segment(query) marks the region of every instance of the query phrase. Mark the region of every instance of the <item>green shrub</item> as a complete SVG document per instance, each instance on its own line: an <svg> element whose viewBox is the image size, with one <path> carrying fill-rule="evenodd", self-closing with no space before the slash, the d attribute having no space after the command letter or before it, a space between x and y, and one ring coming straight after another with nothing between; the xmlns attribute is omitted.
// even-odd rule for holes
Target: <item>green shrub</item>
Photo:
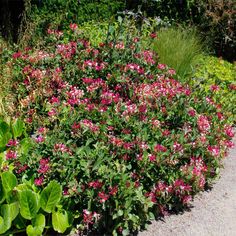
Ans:
<svg viewBox="0 0 236 236"><path fill-rule="evenodd" d="M222 105L224 111L224 115L230 118L234 122L236 122L236 105L235 107L236 101L236 66L228 62L221 59L222 58L218 58L211 56L202 56L198 66L196 68L197 70L191 83L196 86L198 86L206 92L206 96L213 97L214 102ZM214 85L220 87L214 90Z"/></svg>
<svg viewBox="0 0 236 236"><path fill-rule="evenodd" d="M160 59L160 62L168 65L175 69L178 76L183 80L187 77L192 74L192 67L196 64L198 57L202 51L203 48L199 38L196 31L178 28L164 28L157 32L157 37L154 43L153 49L156 51Z"/></svg>

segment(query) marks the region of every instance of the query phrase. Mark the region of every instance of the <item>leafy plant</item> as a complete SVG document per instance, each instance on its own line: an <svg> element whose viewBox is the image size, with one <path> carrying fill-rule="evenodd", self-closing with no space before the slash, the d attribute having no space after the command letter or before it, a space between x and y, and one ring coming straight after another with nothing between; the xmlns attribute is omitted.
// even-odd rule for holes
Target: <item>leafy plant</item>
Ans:
<svg viewBox="0 0 236 236"><path fill-rule="evenodd" d="M224 115L231 119L235 124L236 120L236 109L234 104L236 103L236 92L235 94L236 86L235 80L236 76L236 66L222 59L211 56L202 56L199 62L195 72L194 77L191 82L194 86L198 86L205 90L208 96L212 97L215 103L220 103L222 106L224 111Z"/></svg>
<svg viewBox="0 0 236 236"><path fill-rule="evenodd" d="M59 184L55 181L50 182L41 192L37 191L34 186L30 186L26 183L18 185L17 184L16 176L10 171L6 171L1 173L1 184L4 190L0 206L1 210L0 221L0 234L9 233L7 234L22 232L25 230L28 236L38 236L42 235L45 228L49 229L51 225L46 226L46 219L47 217L47 223L51 217L47 214L48 210L44 211L40 208L45 209L44 201L49 201L45 197L45 191L46 193L50 187L52 193L56 191ZM61 191L60 193L60 197L54 198L50 197L50 214L52 211L52 226L54 230L60 233L64 233L68 227L70 227L67 211L61 209L60 211L56 210L55 208L61 199ZM44 200L39 202L39 198ZM19 222L23 222L20 224ZM17 230L13 229L16 228Z"/></svg>

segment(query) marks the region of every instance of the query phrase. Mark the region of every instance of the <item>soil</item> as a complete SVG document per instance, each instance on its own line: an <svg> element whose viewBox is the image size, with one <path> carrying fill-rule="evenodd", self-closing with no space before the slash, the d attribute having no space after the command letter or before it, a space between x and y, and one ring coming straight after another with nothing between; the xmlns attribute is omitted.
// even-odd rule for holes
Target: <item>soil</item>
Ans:
<svg viewBox="0 0 236 236"><path fill-rule="evenodd" d="M139 233L138 236L210 236L236 236L236 145L235 148L230 151L228 156L224 161L224 169L221 170L221 176L213 186L212 191L203 192L196 196L192 204L192 208L188 211L180 214L167 216L162 220L152 222L152 224L148 226L147 230ZM236 138L234 138L234 143L236 144Z"/></svg>

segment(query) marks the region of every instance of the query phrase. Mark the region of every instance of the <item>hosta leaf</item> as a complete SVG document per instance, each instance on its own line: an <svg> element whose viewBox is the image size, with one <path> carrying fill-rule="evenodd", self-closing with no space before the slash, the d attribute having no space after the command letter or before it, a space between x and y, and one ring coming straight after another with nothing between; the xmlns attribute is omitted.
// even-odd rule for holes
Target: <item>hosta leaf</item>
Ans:
<svg viewBox="0 0 236 236"><path fill-rule="evenodd" d="M63 212L53 212L52 215L52 221L53 229L58 232L60 233L64 233L69 226L69 224L68 215L66 211L61 211Z"/></svg>
<svg viewBox="0 0 236 236"><path fill-rule="evenodd" d="M24 122L22 120L18 119L12 124L12 127L14 138L20 137L22 135L24 127Z"/></svg>
<svg viewBox="0 0 236 236"><path fill-rule="evenodd" d="M59 183L55 181L51 181L48 185L48 186L44 188L40 196L40 204L43 210L49 213L51 213L55 207L59 202L61 198L62 194L62 189Z"/></svg>
<svg viewBox="0 0 236 236"><path fill-rule="evenodd" d="M2 181L2 185L5 193L6 194L12 190L13 190L13 189L17 184L17 179L15 175L13 173L9 172L3 172L1 176Z"/></svg>
<svg viewBox="0 0 236 236"><path fill-rule="evenodd" d="M39 207L37 196L33 191L29 190L24 190L19 193L20 211L21 215L26 219L30 219L29 220L35 217L38 211Z"/></svg>

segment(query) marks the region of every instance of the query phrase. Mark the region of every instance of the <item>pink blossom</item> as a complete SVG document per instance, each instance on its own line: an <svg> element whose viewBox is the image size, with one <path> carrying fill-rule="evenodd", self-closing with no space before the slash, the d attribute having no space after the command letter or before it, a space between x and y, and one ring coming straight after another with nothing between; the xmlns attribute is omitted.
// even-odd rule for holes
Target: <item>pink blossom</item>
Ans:
<svg viewBox="0 0 236 236"><path fill-rule="evenodd" d="M158 144L157 145L156 144L154 148L155 152L166 152L167 150L167 148L165 146Z"/></svg>
<svg viewBox="0 0 236 236"><path fill-rule="evenodd" d="M109 199L109 195L108 195L103 192L99 192L98 195L100 199L99 201L102 203L103 203Z"/></svg>
<svg viewBox="0 0 236 236"><path fill-rule="evenodd" d="M14 147L18 145L19 143L19 141L12 139L11 139L7 142L9 143L5 146L10 147Z"/></svg>
<svg viewBox="0 0 236 236"><path fill-rule="evenodd" d="M102 187L103 185L103 183L101 181L97 180L91 182L89 182L88 185L90 188L98 189Z"/></svg>
<svg viewBox="0 0 236 236"><path fill-rule="evenodd" d="M41 186L43 184L44 178L45 177L41 176L40 177L35 179L34 182L35 185L37 186Z"/></svg>
<svg viewBox="0 0 236 236"><path fill-rule="evenodd" d="M70 23L70 29L74 31L78 28L78 25L74 23Z"/></svg>
<svg viewBox="0 0 236 236"><path fill-rule="evenodd" d="M153 154L148 154L148 157L151 162L155 162L157 157Z"/></svg>
<svg viewBox="0 0 236 236"><path fill-rule="evenodd" d="M200 115L198 118L197 122L199 131L204 133L210 130L210 124L207 117L203 115Z"/></svg>
<svg viewBox="0 0 236 236"><path fill-rule="evenodd" d="M35 140L36 143L41 143L45 141L45 138L41 135L40 135L36 137Z"/></svg>
<svg viewBox="0 0 236 236"><path fill-rule="evenodd" d="M15 159L17 158L17 152L12 150L8 150L6 154L6 160Z"/></svg>
<svg viewBox="0 0 236 236"><path fill-rule="evenodd" d="M220 89L218 85L211 85L210 90L214 92L215 91L219 91L219 89Z"/></svg>
<svg viewBox="0 0 236 236"><path fill-rule="evenodd" d="M149 35L149 36L154 39L155 38L157 37L157 34L154 32Z"/></svg>
<svg viewBox="0 0 236 236"><path fill-rule="evenodd" d="M224 127L224 131L226 135L232 138L233 136L234 138L234 134L233 127L228 125L227 125Z"/></svg>
<svg viewBox="0 0 236 236"><path fill-rule="evenodd" d="M211 154L212 155L216 157L218 157L220 153L220 149L217 145L211 146L209 145L207 149L208 149L208 150Z"/></svg>

